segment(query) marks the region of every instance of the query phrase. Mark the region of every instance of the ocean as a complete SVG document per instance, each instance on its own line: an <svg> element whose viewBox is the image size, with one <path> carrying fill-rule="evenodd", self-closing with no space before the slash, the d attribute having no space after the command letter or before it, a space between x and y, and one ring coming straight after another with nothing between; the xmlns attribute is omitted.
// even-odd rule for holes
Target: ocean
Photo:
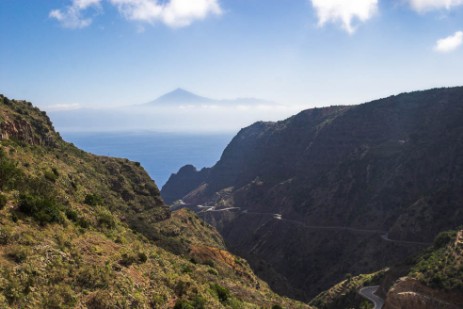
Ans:
<svg viewBox="0 0 463 309"><path fill-rule="evenodd" d="M176 173L181 167L187 164L191 164L200 169L204 167L211 167L219 160L223 151L236 133L222 134L194 134L139 132L87 133L65 132L60 134L67 141L88 152L99 155L126 158L130 160L140 162L150 176L155 181L159 188L163 186L172 173Z"/></svg>

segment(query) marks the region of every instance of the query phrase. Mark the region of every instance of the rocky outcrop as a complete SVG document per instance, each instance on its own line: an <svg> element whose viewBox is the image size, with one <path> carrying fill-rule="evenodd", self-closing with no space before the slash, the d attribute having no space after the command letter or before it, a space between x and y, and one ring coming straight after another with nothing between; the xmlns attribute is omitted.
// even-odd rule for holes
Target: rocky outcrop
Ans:
<svg viewBox="0 0 463 309"><path fill-rule="evenodd" d="M395 284L388 292L385 304L384 309L458 309L463 307L463 299L462 295L436 290L425 286L416 280L408 277L403 277L395 283Z"/></svg>
<svg viewBox="0 0 463 309"><path fill-rule="evenodd" d="M32 107L31 103L24 101L12 101L0 95L0 98L3 104L9 106L8 112L1 108L0 119L0 140L7 140L12 139L31 145L55 146L57 142L62 141L58 134L54 130L52 123L45 113L36 108ZM10 111L14 109L14 113Z"/></svg>
<svg viewBox="0 0 463 309"><path fill-rule="evenodd" d="M463 220L463 214L460 210L463 199L463 87L402 94L356 106L323 108L306 110L286 120L274 123L260 122L241 130L226 148L219 162L204 175L197 174L199 186L178 181L174 184L183 188L194 187L190 192L170 195L169 199L182 199L186 205L206 205L225 208L231 205L241 210L239 215L220 217L220 213L208 216L224 236L229 248L249 259L252 266L278 290L302 298L309 298L340 280L347 273L368 273L399 261L423 249L419 242L430 242L440 230L457 227ZM270 273L286 278L292 288L279 287L280 280L276 280ZM160 193L172 192L173 181L167 183ZM341 227L341 229L316 229L321 226ZM418 242L413 243L392 242L388 239ZM387 231L389 236L381 238Z"/></svg>
<svg viewBox="0 0 463 309"><path fill-rule="evenodd" d="M201 185L205 180L208 173L208 169L204 169L198 172L195 167L191 165L186 165L179 170L176 174L172 174L164 188L162 195L165 202L169 204L177 200L180 195L182 197Z"/></svg>

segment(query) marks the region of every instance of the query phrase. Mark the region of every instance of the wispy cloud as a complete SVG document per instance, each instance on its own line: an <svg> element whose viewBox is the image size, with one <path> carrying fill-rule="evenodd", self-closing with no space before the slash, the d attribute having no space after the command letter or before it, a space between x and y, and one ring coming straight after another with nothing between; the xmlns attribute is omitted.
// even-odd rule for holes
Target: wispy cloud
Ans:
<svg viewBox="0 0 463 309"><path fill-rule="evenodd" d="M218 0L172 0L168 1L154 0L106 0L107 3L116 7L120 14L128 20L149 23L161 22L170 27L183 27L188 26L195 21L204 19L211 15L221 15L222 11ZM71 4L65 10L54 10L50 12L49 16L59 21L64 27L71 28L83 28L88 26L93 22L91 18L83 16L84 11L91 7L99 7L102 0L73 0Z"/></svg>
<svg viewBox="0 0 463 309"><path fill-rule="evenodd" d="M73 0L71 4L63 10L57 9L53 10L49 13L49 17L58 20L64 27L74 29L83 28L88 26L92 23L92 19L87 17L87 18L82 15L84 11L92 7L99 7L102 0Z"/></svg>
<svg viewBox="0 0 463 309"><path fill-rule="evenodd" d="M74 109L46 109L57 129L62 132L77 131L146 131L190 133L197 132L209 133L226 132L234 132L257 121L275 121L284 119L308 107L303 105L261 104L257 105L243 104L238 105L218 104L202 104L200 105L166 106L155 107L151 106L133 106L127 107L90 109L86 108Z"/></svg>
<svg viewBox="0 0 463 309"><path fill-rule="evenodd" d="M80 104L76 103L72 103L70 104L59 104L44 106L45 110L52 112L59 111L72 111L81 109L82 107Z"/></svg>
<svg viewBox="0 0 463 309"><path fill-rule="evenodd" d="M172 0L164 4L160 4L158 1L152 0L110 0L111 3L116 6L121 14L129 20L131 20L152 23L161 22L171 27L182 27L190 25L194 21L204 19L210 15L220 15L222 12L221 8L217 0L198 0L194 1L190 0Z"/></svg>
<svg viewBox="0 0 463 309"><path fill-rule="evenodd" d="M435 45L434 49L439 52L444 53L452 52L461 46L463 42L463 33L462 31L458 31L452 35L438 40Z"/></svg>
<svg viewBox="0 0 463 309"><path fill-rule="evenodd" d="M454 7L458 6L463 5L463 0L409 0L411 7L415 10L419 12L424 12L432 10L441 9L446 9L448 10Z"/></svg>
<svg viewBox="0 0 463 309"><path fill-rule="evenodd" d="M344 30L351 34L355 32L356 28L354 24L355 19L361 22L369 20L376 12L378 8L378 0L349 0L351 1L343 0L311 0L312 5L316 11L319 26L323 26L327 23L340 23Z"/></svg>

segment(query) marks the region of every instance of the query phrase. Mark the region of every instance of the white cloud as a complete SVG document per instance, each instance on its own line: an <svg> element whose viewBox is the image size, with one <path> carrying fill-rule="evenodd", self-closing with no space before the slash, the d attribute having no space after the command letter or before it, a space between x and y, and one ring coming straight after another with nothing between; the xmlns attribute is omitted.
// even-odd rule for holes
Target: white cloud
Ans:
<svg viewBox="0 0 463 309"><path fill-rule="evenodd" d="M66 9L62 10L53 10L49 13L49 17L57 20L65 27L74 29L79 28L83 28L89 26L92 22L92 18L84 18L81 12L91 7L99 7L101 0L73 0L71 4Z"/></svg>
<svg viewBox="0 0 463 309"><path fill-rule="evenodd" d="M448 10L454 7L461 5L463 5L463 0L409 0L410 4L412 8L419 12L424 12L432 10L441 9L446 9Z"/></svg>
<svg viewBox="0 0 463 309"><path fill-rule="evenodd" d="M371 18L376 12L378 8L378 0L311 0L313 6L317 14L319 26L322 26L329 22L334 23L341 23L344 30L351 34L357 29L353 24L355 18L361 22L364 22Z"/></svg>
<svg viewBox="0 0 463 309"><path fill-rule="evenodd" d="M108 0L113 4L114 4L126 19L151 23L158 22L162 22L171 27L182 27L187 26L196 20L201 20L211 15L220 15L222 12L219 4L217 0L171 0L165 4L161 4L156 0Z"/></svg>
<svg viewBox="0 0 463 309"><path fill-rule="evenodd" d="M105 0L110 4L115 6L118 10L126 19L135 21L151 23L161 22L171 27L183 27L188 26L195 21L204 19L211 15L220 15L222 11L220 6L218 0L172 0L168 1L160 0ZM90 18L84 18L81 12L93 6L98 6L103 0L73 0L72 4L64 10L54 10L50 12L49 16L58 20L64 26L70 28L82 28L90 25L92 21Z"/></svg>
<svg viewBox="0 0 463 309"><path fill-rule="evenodd" d="M61 111L69 111L78 110L82 108L82 107L80 104L76 103L72 103L70 104L58 104L46 106L44 108L45 110L50 112Z"/></svg>
<svg viewBox="0 0 463 309"><path fill-rule="evenodd" d="M438 40L435 45L434 49L439 52L444 53L452 52L462 45L463 41L463 32L461 31L457 31L456 33L452 35Z"/></svg>

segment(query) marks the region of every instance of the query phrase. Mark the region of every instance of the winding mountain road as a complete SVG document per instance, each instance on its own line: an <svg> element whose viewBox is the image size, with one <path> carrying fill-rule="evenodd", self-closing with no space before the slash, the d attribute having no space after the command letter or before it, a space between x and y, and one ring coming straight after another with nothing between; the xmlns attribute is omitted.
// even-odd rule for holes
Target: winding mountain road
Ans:
<svg viewBox="0 0 463 309"><path fill-rule="evenodd" d="M345 226L328 226L312 225L308 225L302 222L295 220L287 219L283 218L283 215L279 214L260 212L252 212L245 210L240 213L250 215L266 215L271 216L275 219L292 223L300 225L305 228L309 229L324 230L338 230L362 233L377 234L381 235L381 239L385 241L395 243L395 244L410 245L429 246L433 244L429 242L410 241L406 240L400 240L390 239L387 231L380 230L366 229L362 229Z"/></svg>
<svg viewBox="0 0 463 309"><path fill-rule="evenodd" d="M324 226L308 225L302 222L296 220L288 219L284 218L281 214L270 213L250 212L246 210L241 212L242 214L251 215L265 215L272 216L274 219L291 223L296 224L308 229L327 230L344 230L354 232L367 233L378 234L383 235L387 233L386 231L369 229L363 229L341 226Z"/></svg>
<svg viewBox="0 0 463 309"><path fill-rule="evenodd" d="M375 294L374 293L378 290L379 286L368 286L362 288L358 291L359 295L360 295L365 298L372 302L374 305L374 309L380 309L382 308L384 304L384 300L380 297Z"/></svg>
<svg viewBox="0 0 463 309"><path fill-rule="evenodd" d="M419 245L428 246L432 244L433 243L423 242L410 241L396 240L390 239L388 233L384 234L380 237L385 241L390 242L407 245L410 244L415 245Z"/></svg>
<svg viewBox="0 0 463 309"><path fill-rule="evenodd" d="M283 218L282 214L272 213L255 212L251 212L247 210L242 210L239 214L248 215L261 215L270 216L277 220L291 223L296 224L308 229L325 230L343 230L352 232L365 233L376 234L381 235L381 238L383 241L390 242L397 244L408 245L415 245L428 246L433 243L411 241L397 240L390 239L387 231L370 229L364 229L356 228L341 226L320 226L308 225L302 222L295 220ZM234 210L240 210L240 207L227 207L229 208L218 209L214 206L210 206L210 207L206 209L199 212L199 214L207 212L218 212ZM205 208L207 206L201 206Z"/></svg>

